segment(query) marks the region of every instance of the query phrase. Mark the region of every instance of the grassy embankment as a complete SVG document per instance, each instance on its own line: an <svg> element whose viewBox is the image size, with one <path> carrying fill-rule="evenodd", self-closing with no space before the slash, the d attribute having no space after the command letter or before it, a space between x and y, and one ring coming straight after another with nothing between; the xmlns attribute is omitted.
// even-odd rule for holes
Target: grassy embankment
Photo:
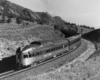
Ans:
<svg viewBox="0 0 100 80"><path fill-rule="evenodd" d="M56 32L51 25L43 25L33 24L24 26L20 24L21 25L15 24L8 24L4 23L6 24L0 24L0 55L1 59L3 57L14 55L15 55L16 49L19 47L23 47L33 41L40 40L60 39L62 37L59 35L63 35L58 31Z"/></svg>

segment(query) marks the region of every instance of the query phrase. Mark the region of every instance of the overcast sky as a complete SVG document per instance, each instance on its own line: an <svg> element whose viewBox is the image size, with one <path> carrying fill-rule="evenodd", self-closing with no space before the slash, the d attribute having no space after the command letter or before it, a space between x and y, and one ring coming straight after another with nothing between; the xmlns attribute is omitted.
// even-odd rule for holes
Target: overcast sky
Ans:
<svg viewBox="0 0 100 80"><path fill-rule="evenodd" d="M53 15L58 15L60 16L65 20L69 22L70 22L83 25L92 26L98 28L100 28L100 0L8 0L10 1L25 7L30 9L34 11L41 11L48 12Z"/></svg>

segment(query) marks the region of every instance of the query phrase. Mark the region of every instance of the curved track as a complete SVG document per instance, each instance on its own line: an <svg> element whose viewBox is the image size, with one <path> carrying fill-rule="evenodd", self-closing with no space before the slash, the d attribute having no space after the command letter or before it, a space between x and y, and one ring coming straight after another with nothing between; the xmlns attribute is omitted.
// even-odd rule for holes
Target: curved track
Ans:
<svg viewBox="0 0 100 80"><path fill-rule="evenodd" d="M37 67L42 65L53 61L66 55L70 53L80 47L78 45L78 47L74 49L69 52L66 53L66 52L63 53L57 57L51 59L46 61L33 66L27 67L29 68L25 68L18 70L13 70L0 74L0 79L6 78L7 77L12 76L25 71L30 70Z"/></svg>
<svg viewBox="0 0 100 80"><path fill-rule="evenodd" d="M37 67L47 63L52 62L57 59L64 57L65 57L65 54L67 57L67 54L70 55L69 53L73 52L79 48L81 45L81 48L83 44L84 44L82 40L82 44L76 48L71 51L66 53L66 52L61 54L60 56L54 58L41 63L37 65L31 66L30 67L19 70L13 70L0 74L0 79L6 78L17 74L25 71L30 70L34 68L38 68ZM81 54L82 53L78 53L78 55L74 57L73 55L74 58ZM70 58L69 60L71 60Z"/></svg>

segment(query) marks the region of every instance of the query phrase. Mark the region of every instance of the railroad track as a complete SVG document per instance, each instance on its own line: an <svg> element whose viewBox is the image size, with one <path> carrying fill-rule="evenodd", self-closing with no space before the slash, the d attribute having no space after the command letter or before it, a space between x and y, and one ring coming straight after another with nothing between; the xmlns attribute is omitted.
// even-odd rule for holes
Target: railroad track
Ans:
<svg viewBox="0 0 100 80"><path fill-rule="evenodd" d="M0 75L0 79L6 78L10 76L12 76L25 71L32 69L47 63L55 60L56 59L60 58L58 57L63 57L63 56L68 54L80 47L80 46L82 43L78 46L73 48L75 49L71 50L68 52L67 51L62 53L61 54L51 58L49 60L39 63L35 65L32 65L26 68L23 68L18 70L14 69L16 70L11 70L3 73L1 74Z"/></svg>

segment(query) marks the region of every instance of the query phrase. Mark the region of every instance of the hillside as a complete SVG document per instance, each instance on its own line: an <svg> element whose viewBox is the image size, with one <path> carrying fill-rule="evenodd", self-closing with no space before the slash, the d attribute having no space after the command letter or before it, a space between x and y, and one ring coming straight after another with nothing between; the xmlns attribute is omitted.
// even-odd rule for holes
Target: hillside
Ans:
<svg viewBox="0 0 100 80"><path fill-rule="evenodd" d="M96 42L100 42L100 29L95 29L97 30L94 30L90 32L83 35L82 37L89 40L93 42L95 41ZM91 36L92 36L92 37L91 38Z"/></svg>
<svg viewBox="0 0 100 80"><path fill-rule="evenodd" d="M100 51L100 29L97 29L92 31L88 33L87 33L82 36L83 38L88 40L94 43L97 50L98 51ZM100 55L100 53L95 54L91 55L91 57Z"/></svg>
<svg viewBox="0 0 100 80"><path fill-rule="evenodd" d="M64 21L61 17L57 16L53 17L55 21L56 26L54 26L54 28L60 31L65 34L66 33L71 33L72 35L76 33L82 33L82 35L91 31L96 30L92 27L91 27L84 25L77 25L77 24Z"/></svg>
<svg viewBox="0 0 100 80"><path fill-rule="evenodd" d="M64 21L61 17L57 16L53 17L47 12L35 12L31 10L18 5L7 0L0 0L0 59L16 54L16 51L18 47L23 47L28 44L32 42L32 41L43 40L58 39L68 37L74 35L78 32L77 25ZM55 25L57 25L56 28L55 30Z"/></svg>
<svg viewBox="0 0 100 80"><path fill-rule="evenodd" d="M52 17L52 15L51 15L47 12L35 12L27 8L25 8L21 6L11 2L7 0L0 0L0 22L1 24L8 23L8 24L12 22L13 23L21 24L26 25L30 24L30 22L40 24L44 25L42 24L46 24L50 25L48 24L58 25L58 27L61 27L59 28L63 27L68 30L77 31L75 32L80 32L82 28L74 23L67 22L62 19L61 17L57 16ZM86 33L91 30L90 29L90 27L88 31L86 30L89 28L87 28L83 30L87 32ZM83 27L85 28L84 25ZM83 33L85 33L84 31Z"/></svg>
<svg viewBox="0 0 100 80"><path fill-rule="evenodd" d="M11 56L16 54L16 51L18 47L23 47L28 44L29 44L33 41L42 40L59 39L64 37L64 35L59 31L55 31L52 25L49 25L54 22L54 19L53 18L49 13L45 12L35 12L23 7L6 0L0 0L0 59ZM24 25L23 22L24 22L27 21L28 25ZM17 21L18 23L15 22ZM34 24L35 23L37 24Z"/></svg>
<svg viewBox="0 0 100 80"><path fill-rule="evenodd" d="M60 26L63 26L65 22L62 18L58 16L54 16L53 18L54 18L56 24Z"/></svg>
<svg viewBox="0 0 100 80"><path fill-rule="evenodd" d="M49 13L45 12L34 12L28 9L18 5L6 0L0 0L0 13L1 19L0 19L2 23L2 21L6 22L7 19L5 18L18 18L18 17L23 20L34 22L35 22L35 21L39 23L39 22L50 23L48 22L53 22L54 21L52 17Z"/></svg>
<svg viewBox="0 0 100 80"><path fill-rule="evenodd" d="M54 32L56 31L52 28L51 27L50 25L33 25L31 26L26 26L22 27L24 26L18 27L7 27L9 28L5 27L7 28L3 27L5 28L0 27L0 59L11 56L16 54L16 51L18 47L21 47L22 48L27 45L34 41L43 40L50 40L63 38L62 33L60 32Z"/></svg>

